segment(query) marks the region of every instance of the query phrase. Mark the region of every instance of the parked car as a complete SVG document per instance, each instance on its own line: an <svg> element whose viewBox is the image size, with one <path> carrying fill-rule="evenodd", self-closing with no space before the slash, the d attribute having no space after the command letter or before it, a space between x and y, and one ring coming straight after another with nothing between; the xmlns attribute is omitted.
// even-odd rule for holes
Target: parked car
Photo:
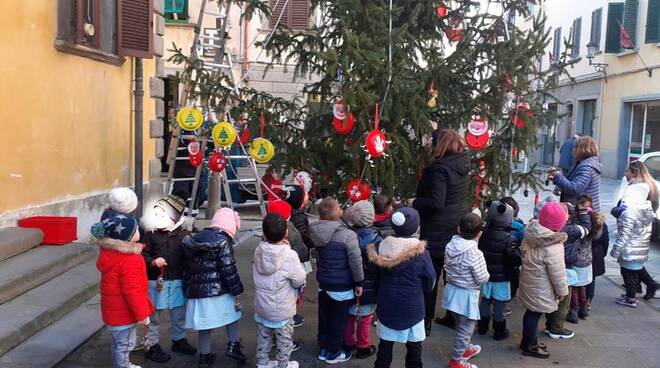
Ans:
<svg viewBox="0 0 660 368"><path fill-rule="evenodd" d="M654 179L656 183L656 187L660 189L660 151L643 154L638 160L644 163L648 169L651 175ZM654 222L653 227L652 240L660 240L660 207L656 212L656 218ZM617 201L623 197L623 191L627 185L627 180L626 182L625 176L622 181L618 195Z"/></svg>

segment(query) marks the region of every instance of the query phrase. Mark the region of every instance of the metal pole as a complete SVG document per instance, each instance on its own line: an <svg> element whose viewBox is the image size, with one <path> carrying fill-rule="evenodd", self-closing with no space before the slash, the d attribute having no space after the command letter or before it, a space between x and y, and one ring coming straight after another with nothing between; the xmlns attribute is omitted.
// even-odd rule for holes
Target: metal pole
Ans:
<svg viewBox="0 0 660 368"><path fill-rule="evenodd" d="M138 206L136 212L137 217L142 216L143 196L143 98L144 94L143 85L143 66L141 58L135 58L135 87L134 91L135 121L135 130L134 134L135 138L134 176L135 190L138 200Z"/></svg>

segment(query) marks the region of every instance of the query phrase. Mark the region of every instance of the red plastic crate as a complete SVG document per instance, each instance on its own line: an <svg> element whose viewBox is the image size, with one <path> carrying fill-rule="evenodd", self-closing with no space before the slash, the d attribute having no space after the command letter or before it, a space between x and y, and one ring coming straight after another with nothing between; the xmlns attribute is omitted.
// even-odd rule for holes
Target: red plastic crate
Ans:
<svg viewBox="0 0 660 368"><path fill-rule="evenodd" d="M48 245L63 245L71 242L77 240L77 217L51 216L34 216L18 220L18 226L25 228L37 228L42 230L44 234L44 238L41 244Z"/></svg>

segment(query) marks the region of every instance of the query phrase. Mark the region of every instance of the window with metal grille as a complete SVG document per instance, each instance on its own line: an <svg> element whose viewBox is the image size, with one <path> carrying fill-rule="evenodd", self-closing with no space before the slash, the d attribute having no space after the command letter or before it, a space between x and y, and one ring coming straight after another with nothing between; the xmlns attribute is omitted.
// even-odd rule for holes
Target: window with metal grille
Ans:
<svg viewBox="0 0 660 368"><path fill-rule="evenodd" d="M310 8L310 4L309 0L283 0L270 0L271 11L270 24L270 28L283 27L296 31L303 31L309 29Z"/></svg>

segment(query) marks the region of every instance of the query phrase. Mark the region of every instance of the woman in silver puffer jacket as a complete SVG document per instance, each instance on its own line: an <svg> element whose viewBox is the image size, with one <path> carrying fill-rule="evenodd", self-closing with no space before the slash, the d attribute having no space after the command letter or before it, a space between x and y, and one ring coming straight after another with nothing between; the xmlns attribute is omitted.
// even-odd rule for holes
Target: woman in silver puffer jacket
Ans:
<svg viewBox="0 0 660 368"><path fill-rule="evenodd" d="M655 215L653 203L657 203L658 196L654 181L647 175L643 175L643 172L649 173L643 165L632 165L626 170L626 178L631 174L631 169L640 169L636 166L641 166L642 175L629 178L630 185L626 190L620 206L623 210L617 222L617 237L610 255L618 260L626 289L626 295L616 299L616 303L634 308L637 306L636 294L644 264L648 259L652 226Z"/></svg>

